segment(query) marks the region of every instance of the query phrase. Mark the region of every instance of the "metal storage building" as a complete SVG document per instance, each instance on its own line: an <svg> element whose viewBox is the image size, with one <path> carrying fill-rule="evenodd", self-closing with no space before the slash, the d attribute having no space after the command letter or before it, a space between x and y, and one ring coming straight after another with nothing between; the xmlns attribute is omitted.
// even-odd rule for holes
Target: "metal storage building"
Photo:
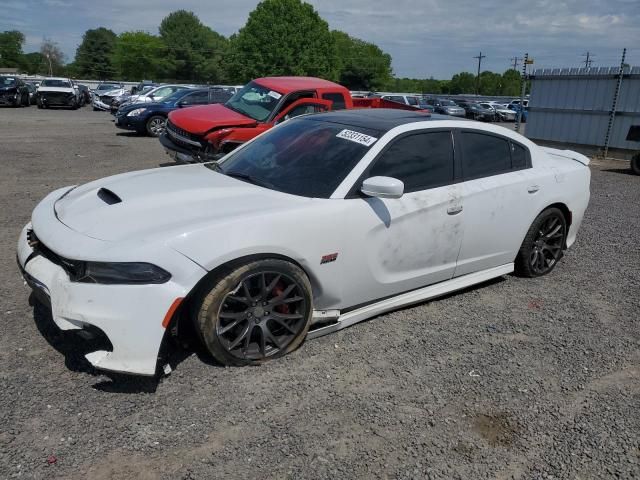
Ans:
<svg viewBox="0 0 640 480"><path fill-rule="evenodd" d="M590 68L539 69L530 77L532 82L526 131L526 135L533 140L567 143L604 149L610 120L613 120L609 142L609 148L629 150L638 150L640 144L626 140L630 125L640 125L640 67L625 67L620 80L620 67L598 67ZM618 81L620 82L615 115L612 114Z"/></svg>

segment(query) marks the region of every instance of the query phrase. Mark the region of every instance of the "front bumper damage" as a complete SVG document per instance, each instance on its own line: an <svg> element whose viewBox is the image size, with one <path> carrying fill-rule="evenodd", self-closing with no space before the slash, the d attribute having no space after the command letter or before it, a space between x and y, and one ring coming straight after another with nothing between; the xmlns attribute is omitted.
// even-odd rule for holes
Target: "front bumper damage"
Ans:
<svg viewBox="0 0 640 480"><path fill-rule="evenodd" d="M44 305L50 306L53 322L62 330L97 329L104 334L112 346L112 351L100 350L88 353L84 357L95 367L103 370L144 375L154 375L157 369L158 357L168 324L165 317L171 312L177 299L185 298L197 278L207 272L174 250L168 250L168 264L185 265L189 279L187 288L174 278L164 284L144 285L112 285L72 282L62 265L49 255L42 254L40 247L31 245L28 238L29 232L35 229L39 240L50 252L59 251L61 245L73 245L73 249L79 252L104 250L109 242L93 239L70 229L56 219L53 210L54 201L61 196L61 190L48 195L34 210L32 221L24 227L20 235L17 248L17 261L25 282ZM178 277L186 278L178 273Z"/></svg>
<svg viewBox="0 0 640 480"><path fill-rule="evenodd" d="M110 106L98 99L94 99L92 103L92 107L99 110L106 111L110 111Z"/></svg>
<svg viewBox="0 0 640 480"><path fill-rule="evenodd" d="M169 119L166 130L159 138L160 142L165 149L165 152L175 161L190 163L191 162L204 162L215 161L223 157L225 154L216 150L213 145L209 143L203 138L176 127Z"/></svg>
<svg viewBox="0 0 640 480"><path fill-rule="evenodd" d="M39 92L38 96L40 103L44 106L63 106L70 107L76 104L76 97L73 93L53 92Z"/></svg>
<svg viewBox="0 0 640 480"><path fill-rule="evenodd" d="M20 95L17 93L0 93L0 105L14 105L18 102L19 102Z"/></svg>

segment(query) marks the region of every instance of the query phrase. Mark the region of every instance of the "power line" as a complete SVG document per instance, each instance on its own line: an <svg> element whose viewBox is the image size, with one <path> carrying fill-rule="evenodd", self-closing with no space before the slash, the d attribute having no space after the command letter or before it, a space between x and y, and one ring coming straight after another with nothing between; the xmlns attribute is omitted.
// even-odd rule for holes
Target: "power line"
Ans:
<svg viewBox="0 0 640 480"><path fill-rule="evenodd" d="M481 51L478 56L472 57L478 59L477 79L476 80L476 89L475 94L477 95L479 94L480 80L481 62L483 58L486 58L486 55L482 55Z"/></svg>

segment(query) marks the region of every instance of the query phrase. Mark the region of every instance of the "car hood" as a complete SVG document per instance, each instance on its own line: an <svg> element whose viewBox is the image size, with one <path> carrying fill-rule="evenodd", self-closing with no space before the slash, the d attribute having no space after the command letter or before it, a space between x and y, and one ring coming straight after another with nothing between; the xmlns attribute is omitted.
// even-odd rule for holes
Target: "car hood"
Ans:
<svg viewBox="0 0 640 480"><path fill-rule="evenodd" d="M99 96L111 96L113 97L121 95L125 93L123 89L116 89L112 90L106 91L103 93L99 93Z"/></svg>
<svg viewBox="0 0 640 480"><path fill-rule="evenodd" d="M201 227L217 223L221 224L234 222L243 217L260 217L270 212L292 209L311 200L259 187L218 173L202 165L192 165L160 168L123 174L105 178L74 188L57 200L54 207L57 218L69 228L93 238L108 241L165 241L185 236Z"/></svg>
<svg viewBox="0 0 640 480"><path fill-rule="evenodd" d="M140 102L135 103L131 103L127 102L121 104L118 110L118 115L125 114L139 108L151 108L156 107L163 106L163 104L159 102L140 103Z"/></svg>
<svg viewBox="0 0 640 480"><path fill-rule="evenodd" d="M0 87L0 92L12 92L10 93L16 92L18 87L14 85L15 86L12 86Z"/></svg>
<svg viewBox="0 0 640 480"><path fill-rule="evenodd" d="M178 110L173 112L169 115L169 119L173 124L182 129L194 134L203 134L217 128L230 127L248 127L257 123L255 120L234 111L221 104L212 104L210 105L197 106Z"/></svg>
<svg viewBox="0 0 640 480"><path fill-rule="evenodd" d="M72 88L60 87L56 87L40 86L38 90L39 93L55 92L64 93L75 93L74 89Z"/></svg>

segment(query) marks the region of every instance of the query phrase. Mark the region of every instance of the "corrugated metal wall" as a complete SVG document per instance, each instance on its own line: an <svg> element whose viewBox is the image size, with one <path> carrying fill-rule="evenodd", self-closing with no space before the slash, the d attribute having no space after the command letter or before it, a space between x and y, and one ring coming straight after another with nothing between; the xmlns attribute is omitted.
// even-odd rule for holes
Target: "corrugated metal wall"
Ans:
<svg viewBox="0 0 640 480"><path fill-rule="evenodd" d="M545 69L536 70L531 79L532 83L526 131L526 136L534 140L543 140L600 147L604 146L608 123L613 103L619 68L600 67L602 68ZM623 149L638 150L638 143L625 141L630 126L640 124L640 67L625 69L618 98L617 111L610 141L610 147Z"/></svg>

